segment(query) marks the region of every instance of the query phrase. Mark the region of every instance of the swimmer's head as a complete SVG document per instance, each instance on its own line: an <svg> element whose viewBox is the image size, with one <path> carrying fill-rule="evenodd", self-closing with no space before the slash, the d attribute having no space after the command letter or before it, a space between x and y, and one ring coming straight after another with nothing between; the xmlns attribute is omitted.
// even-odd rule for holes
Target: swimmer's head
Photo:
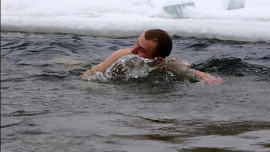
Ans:
<svg viewBox="0 0 270 152"><path fill-rule="evenodd" d="M167 32L164 31L159 29L152 29L143 33L138 37L137 42L134 46L134 47L131 51L132 53L144 58L155 58L157 57L164 58L170 55L172 48L172 41L170 37Z"/></svg>
<svg viewBox="0 0 270 152"><path fill-rule="evenodd" d="M164 58L170 55L172 48L172 41L170 37L167 32L164 31L160 29L152 29L145 32L145 39L147 40L151 40L155 42L156 42L156 50L154 56L155 57L160 57Z"/></svg>

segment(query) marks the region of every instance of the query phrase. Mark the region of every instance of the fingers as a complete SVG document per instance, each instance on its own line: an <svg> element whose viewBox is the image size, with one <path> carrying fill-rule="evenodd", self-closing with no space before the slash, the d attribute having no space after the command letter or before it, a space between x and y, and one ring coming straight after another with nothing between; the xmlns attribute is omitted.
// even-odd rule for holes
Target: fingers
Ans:
<svg viewBox="0 0 270 152"><path fill-rule="evenodd" d="M210 77L206 79L203 81L205 84L215 85L219 85L222 84L223 80L222 78L218 77Z"/></svg>

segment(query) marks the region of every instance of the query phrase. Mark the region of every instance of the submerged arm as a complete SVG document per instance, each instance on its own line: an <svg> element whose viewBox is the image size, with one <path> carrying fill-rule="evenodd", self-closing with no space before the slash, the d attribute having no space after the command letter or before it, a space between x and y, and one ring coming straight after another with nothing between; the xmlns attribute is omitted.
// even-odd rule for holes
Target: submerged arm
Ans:
<svg viewBox="0 0 270 152"><path fill-rule="evenodd" d="M217 85L221 84L223 82L222 78L218 77L215 77L207 73L202 72L191 68L182 62L174 59L175 60L172 60L167 63L169 66L170 70L178 74L182 79L186 79L190 81L191 82L196 82L200 81L206 83L206 84Z"/></svg>
<svg viewBox="0 0 270 152"><path fill-rule="evenodd" d="M222 83L223 82L222 78L218 77L215 77L207 73L202 72L194 69L190 69L188 70L198 76L198 78L202 81L207 84L216 85L218 85Z"/></svg>

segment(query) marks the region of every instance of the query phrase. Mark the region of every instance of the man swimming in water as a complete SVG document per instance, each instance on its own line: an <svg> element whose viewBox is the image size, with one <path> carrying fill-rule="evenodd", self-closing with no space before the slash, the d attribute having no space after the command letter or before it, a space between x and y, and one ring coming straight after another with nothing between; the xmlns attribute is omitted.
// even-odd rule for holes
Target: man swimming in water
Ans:
<svg viewBox="0 0 270 152"><path fill-rule="evenodd" d="M165 58L169 56L171 52L172 48L172 41L168 33L160 29L152 29L142 33L138 38L136 43L132 49L122 49L117 51L112 54L104 61L94 66L89 70L83 73L82 77L86 78L95 74L99 72L105 73L108 68L119 59L125 56L135 54L133 55L138 55L139 57L151 59L156 59L162 62L164 62ZM192 75L196 77L198 80L203 82L209 84L217 85L222 83L222 79L218 77L215 77L207 73L202 72L194 69L189 68L187 65L179 62L170 62L171 68L172 66L171 70L178 74L182 76L183 75L183 71L188 73L192 73Z"/></svg>

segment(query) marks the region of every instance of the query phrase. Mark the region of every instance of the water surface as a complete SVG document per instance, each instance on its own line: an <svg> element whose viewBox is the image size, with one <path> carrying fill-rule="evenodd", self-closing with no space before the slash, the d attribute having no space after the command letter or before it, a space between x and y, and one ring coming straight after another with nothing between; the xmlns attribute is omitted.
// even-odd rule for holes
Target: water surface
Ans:
<svg viewBox="0 0 270 152"><path fill-rule="evenodd" d="M122 48L132 47L136 41L134 37L129 38L117 39L72 35L11 33L1 32L1 151L47 151L116 152L183 152L205 152L218 151L225 152L240 151L263 152L270 151L270 93L270 44L262 42L221 41L214 39L206 39L188 38L173 36L174 47L171 56L184 60L190 63L193 68L204 71L223 78L224 84L217 86L206 85L202 83L192 83L179 81L172 76L170 80L166 73L149 74L143 77L120 80L111 80L103 82L81 80L80 74L92 66L102 61L113 52Z"/></svg>

